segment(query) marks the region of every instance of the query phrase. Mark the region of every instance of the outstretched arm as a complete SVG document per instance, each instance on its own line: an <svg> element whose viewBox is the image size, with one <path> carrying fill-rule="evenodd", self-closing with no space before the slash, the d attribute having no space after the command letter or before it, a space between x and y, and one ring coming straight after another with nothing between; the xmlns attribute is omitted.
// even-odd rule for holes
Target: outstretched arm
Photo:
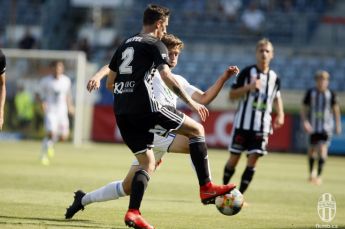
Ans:
<svg viewBox="0 0 345 229"><path fill-rule="evenodd" d="M216 82L205 92L199 91L195 91L192 95L192 99L198 102L199 103L206 105L213 101L223 87L227 80L231 78L234 74L235 75L239 73L239 68L236 66L231 66L226 69L222 75L220 75Z"/></svg>
<svg viewBox="0 0 345 229"><path fill-rule="evenodd" d="M183 101L194 111L196 111L200 117L202 121L205 121L209 113L208 109L205 106L198 103L193 100L192 99L185 91L179 82L173 77L169 68L168 65L164 64L158 67L159 72L162 79L171 91L172 91Z"/></svg>
<svg viewBox="0 0 345 229"><path fill-rule="evenodd" d="M105 65L89 79L87 86L87 90L90 92L92 92L94 90L98 90L100 86L100 82L105 76L109 74L110 70L108 66L109 65Z"/></svg>

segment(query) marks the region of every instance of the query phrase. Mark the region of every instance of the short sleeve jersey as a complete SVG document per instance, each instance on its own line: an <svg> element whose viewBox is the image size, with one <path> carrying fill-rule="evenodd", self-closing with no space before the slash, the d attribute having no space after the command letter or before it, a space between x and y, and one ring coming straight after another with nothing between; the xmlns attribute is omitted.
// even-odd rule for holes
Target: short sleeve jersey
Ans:
<svg viewBox="0 0 345 229"><path fill-rule="evenodd" d="M178 96L171 91L163 81L161 78L160 74L156 71L153 80L153 90L155 98L160 104L175 107L176 109L177 104ZM172 74L175 79L180 83L189 96L192 96L193 93L200 90L189 83L185 78L180 75L174 74Z"/></svg>
<svg viewBox="0 0 345 229"><path fill-rule="evenodd" d="M308 119L313 127L314 133L321 133L325 132L331 134L333 130L334 126L333 106L337 104L337 99L336 95L332 90L328 89L322 93L315 88L310 88L306 93L303 100L303 104L309 108Z"/></svg>
<svg viewBox="0 0 345 229"><path fill-rule="evenodd" d="M247 92L245 96L239 101L239 106L236 115L234 125L237 129L250 130L258 132L269 133L272 131L271 126L271 116L273 101L276 97L280 97L280 80L278 76L274 71L270 69L267 74L260 71L256 66L257 65L253 65L245 68L240 72L232 86L233 90L239 88L249 84L254 80L259 79L261 80L261 88L255 91L251 91Z"/></svg>
<svg viewBox="0 0 345 229"><path fill-rule="evenodd" d="M5 72L6 68L6 60L5 56L1 50L0 51L0 75L1 75Z"/></svg>
<svg viewBox="0 0 345 229"><path fill-rule="evenodd" d="M147 34L138 34L125 40L115 52L109 65L109 68L117 74L114 84L114 111L116 115L125 114L152 113L159 110L161 106L154 98L153 91L152 80L154 76L153 72L162 64L168 64L168 51L165 45L157 38Z"/></svg>
<svg viewBox="0 0 345 229"><path fill-rule="evenodd" d="M65 75L60 76L59 80L51 75L49 75L45 77L40 81L40 95L42 99L46 104L47 105L46 112L47 114L52 113L56 115L67 115L68 113L67 101L67 97L71 90L71 82L70 78Z"/></svg>

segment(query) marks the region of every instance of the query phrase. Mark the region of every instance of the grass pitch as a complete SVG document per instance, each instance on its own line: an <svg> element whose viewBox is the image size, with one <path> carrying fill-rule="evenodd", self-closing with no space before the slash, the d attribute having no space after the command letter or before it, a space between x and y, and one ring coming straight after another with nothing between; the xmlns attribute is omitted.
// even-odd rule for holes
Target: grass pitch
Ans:
<svg viewBox="0 0 345 229"><path fill-rule="evenodd" d="M196 177L190 166L189 156L176 154L167 155L161 167L152 177L145 195L141 210L146 219L157 228L166 229L203 229L238 228L317 228L317 225L330 225L345 229L345 157L331 157L327 160L324 172L324 184L317 186L307 183L307 160L305 155L280 154L271 153L260 159L254 179L245 196L246 201L251 205L243 209L239 214L231 217L221 215L213 205L203 206L199 200L198 185ZM70 143L56 145L56 155L52 160L50 166L44 166L39 163L40 142L20 141L22 142L0 142L0 228L114 228L119 229L128 228L124 225L123 218L128 206L129 197L122 198L118 200L88 205L83 212L77 213L72 220L64 220L65 208L72 203L74 191L80 188L87 192L95 189L111 181L121 179L125 176L133 157L126 146L113 144L91 144L76 149ZM322 222L318 215L317 208L318 199L324 193L330 193L336 198L337 210L335 219L329 223ZM221 183L223 167L228 157L228 153L224 150L209 150L209 155L213 178L216 183ZM239 183L245 164L245 158L242 157L232 182Z"/></svg>

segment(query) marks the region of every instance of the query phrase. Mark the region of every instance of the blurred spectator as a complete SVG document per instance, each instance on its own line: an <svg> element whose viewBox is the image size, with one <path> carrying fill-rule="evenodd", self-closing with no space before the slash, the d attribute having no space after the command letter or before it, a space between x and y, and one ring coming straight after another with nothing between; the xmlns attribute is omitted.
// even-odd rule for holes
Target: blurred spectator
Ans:
<svg viewBox="0 0 345 229"><path fill-rule="evenodd" d="M248 8L245 9L242 15L243 28L245 33L260 35L262 31L263 27L263 24L265 20L265 17L262 11L258 9L256 4L254 1L249 4Z"/></svg>
<svg viewBox="0 0 345 229"><path fill-rule="evenodd" d="M29 28L26 28L24 35L20 40L18 46L21 49L32 49L37 48L37 43L36 39L32 34Z"/></svg>
<svg viewBox="0 0 345 229"><path fill-rule="evenodd" d="M34 113L33 102L30 93L26 91L24 87L22 85L18 85L18 90L16 94L14 99L15 101L15 105L17 117L17 124L18 128L22 131L24 135L28 134L28 130L30 126L30 124L33 119Z"/></svg>
<svg viewBox="0 0 345 229"><path fill-rule="evenodd" d="M87 38L84 37L80 39L74 44L73 45L72 49L75 50L79 50L85 52L87 59L88 60L90 60L91 49L89 41Z"/></svg>
<svg viewBox="0 0 345 229"><path fill-rule="evenodd" d="M200 18L205 12L206 1L204 0L186 0L184 6L184 13L186 17L186 19L191 20Z"/></svg>
<svg viewBox="0 0 345 229"><path fill-rule="evenodd" d="M236 20L237 17L239 13L239 10L242 6L242 2L239 0L222 0L220 1L221 7L221 9L223 13L227 20L232 21Z"/></svg>

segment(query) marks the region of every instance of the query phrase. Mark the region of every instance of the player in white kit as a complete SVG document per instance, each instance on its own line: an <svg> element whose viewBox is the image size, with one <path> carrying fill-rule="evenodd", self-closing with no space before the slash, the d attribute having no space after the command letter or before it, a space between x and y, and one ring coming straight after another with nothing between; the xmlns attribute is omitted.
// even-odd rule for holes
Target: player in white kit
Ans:
<svg viewBox="0 0 345 229"><path fill-rule="evenodd" d="M69 121L68 114L74 114L74 107L72 102L71 89L71 81L69 77L63 74L64 72L64 65L62 61L55 61L51 63L52 74L41 79L39 86L41 103L44 114L44 123L46 135L42 142L41 161L43 165L49 165L49 160L48 156L50 157L54 156L54 143L59 140L64 141L69 137Z"/></svg>
<svg viewBox="0 0 345 229"><path fill-rule="evenodd" d="M83 210L85 206L94 202L100 202L117 199L124 196L130 195L132 179L139 166L138 160L134 160L130 169L125 179L112 182L96 190L85 194L83 191L79 190L75 193L74 202L67 210L65 214L66 218L72 218L74 214L81 210ZM204 92L190 84L186 79L179 75L173 74L183 88L192 99L201 104L209 104L218 94L227 80L231 78L231 76L238 73L239 69L235 66L229 66L224 72L210 88L205 92ZM189 154L189 140L187 137L177 134L170 133L167 137L162 137L156 134L154 136L154 147L153 149L157 167L160 164L161 160L165 153L169 152ZM161 104L173 107L176 107L178 98L166 85L161 78L158 71L155 70L152 85L155 99ZM170 34L166 34L162 39L162 42L167 46L169 53L169 63L172 69L177 65L179 55L183 47L183 42L178 38ZM100 80L109 73L109 67L106 65L91 78L88 83L87 88L90 92L99 88L100 86ZM107 82L107 88L113 91L113 82Z"/></svg>

